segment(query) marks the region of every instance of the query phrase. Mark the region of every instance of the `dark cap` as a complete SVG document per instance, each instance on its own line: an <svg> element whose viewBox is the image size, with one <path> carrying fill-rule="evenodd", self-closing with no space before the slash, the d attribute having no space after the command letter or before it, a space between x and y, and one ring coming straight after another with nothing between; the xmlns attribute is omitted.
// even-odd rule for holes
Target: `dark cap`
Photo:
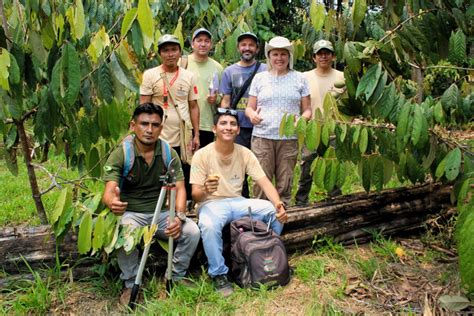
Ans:
<svg viewBox="0 0 474 316"><path fill-rule="evenodd" d="M193 40L199 35L202 33L206 34L207 35L211 38L212 38L212 34L207 29L203 28L198 28L200 29L195 30L193 34L192 39Z"/></svg>
<svg viewBox="0 0 474 316"><path fill-rule="evenodd" d="M254 33L250 32L244 32L237 37L237 41L238 43L242 40L246 38L250 38L253 39L258 45L259 41L258 38Z"/></svg>

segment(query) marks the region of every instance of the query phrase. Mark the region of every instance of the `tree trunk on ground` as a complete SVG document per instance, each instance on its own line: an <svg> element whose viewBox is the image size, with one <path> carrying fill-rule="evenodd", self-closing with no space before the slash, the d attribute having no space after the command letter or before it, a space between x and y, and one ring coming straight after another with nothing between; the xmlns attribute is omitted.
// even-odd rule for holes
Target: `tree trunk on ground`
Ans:
<svg viewBox="0 0 474 316"><path fill-rule="evenodd" d="M361 193L339 197L326 201L303 207L288 208L289 219L281 236L289 252L311 247L314 240L326 236L344 244L368 242L372 237L373 232L381 232L384 236L408 231L422 227L430 219L449 207L451 186L438 184L426 184L413 187L387 190L380 193ZM47 225L33 228L5 228L0 231L0 264L7 273L18 273L24 266L23 258L33 267L37 267L44 263L54 266L56 258L56 245ZM58 255L61 260L70 259L74 260L65 261L78 265L77 240L75 235L67 235L64 241L58 246ZM159 254L151 262L155 262L159 266L166 266L166 257L160 247L156 247ZM203 251L198 251L196 255L199 264L205 261ZM87 260L81 265L90 264L91 260Z"/></svg>

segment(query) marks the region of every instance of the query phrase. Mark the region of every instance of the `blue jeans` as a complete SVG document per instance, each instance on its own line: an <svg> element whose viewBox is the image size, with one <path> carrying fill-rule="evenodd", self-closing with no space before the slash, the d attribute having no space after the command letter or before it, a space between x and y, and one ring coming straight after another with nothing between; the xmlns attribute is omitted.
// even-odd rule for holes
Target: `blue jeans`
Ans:
<svg viewBox="0 0 474 316"><path fill-rule="evenodd" d="M204 248L208 261L208 274L212 277L228 273L229 268L225 265L225 261L222 253L223 249L222 230L224 226L235 220L248 215L248 207L252 206L252 215L254 219L269 223L272 230L278 235L280 235L284 225L276 220L275 209L271 202L267 200L257 199L247 199L240 196L235 198L229 198L207 201L200 206L199 211L199 225Z"/></svg>
<svg viewBox="0 0 474 316"><path fill-rule="evenodd" d="M186 222L181 225L181 235L175 241L176 245L173 257L172 278L175 281L182 279L185 275L190 263L192 257L198 245L200 237L199 230L196 224L191 219L186 219ZM118 263L121 270L120 278L124 281L127 288L132 288L138 271L139 263L139 250L135 248L131 253L127 254L123 248L120 248L117 253ZM141 213L126 211L121 218L121 225L143 226L150 225L153 217L153 213ZM157 228L156 237L163 240L168 240L168 236L165 235L164 230L166 229L169 212L160 212Z"/></svg>

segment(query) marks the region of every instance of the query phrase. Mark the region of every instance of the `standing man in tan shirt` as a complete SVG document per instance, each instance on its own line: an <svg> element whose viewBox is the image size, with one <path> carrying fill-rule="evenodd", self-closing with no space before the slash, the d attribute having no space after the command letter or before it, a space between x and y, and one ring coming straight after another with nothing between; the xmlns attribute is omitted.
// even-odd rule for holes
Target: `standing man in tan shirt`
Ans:
<svg viewBox="0 0 474 316"><path fill-rule="evenodd" d="M315 69L302 73L308 81L311 98L311 109L314 117L317 117L314 112L318 109L323 115L323 103L326 93L330 91L339 91L334 87L334 83L338 81L344 81L344 73L333 68L332 65L336 58L332 43L326 40L318 40L313 46L313 60L316 65ZM303 149L301 167L301 173L298 190L296 194L296 205L307 204L309 194L312 184L312 177L310 173L312 161L316 158L318 154L316 150L311 153L305 146Z"/></svg>
<svg viewBox="0 0 474 316"><path fill-rule="evenodd" d="M166 34L158 39L158 53L161 58L162 65L146 70L143 75L143 79L140 88L140 103L146 103L150 102L162 106L165 112L165 116L163 129L160 136L169 143L181 157L180 138L182 132L180 128L180 119L184 120L185 124L193 129L193 137L187 145L193 152L200 148L199 133L199 109L197 101L198 97L198 89L196 84L194 75L189 71L182 68L178 67L178 61L181 56L181 46L177 36ZM189 183L189 177L190 167L189 162L182 161L182 167L185 178L186 190L188 201L191 197L191 187Z"/></svg>

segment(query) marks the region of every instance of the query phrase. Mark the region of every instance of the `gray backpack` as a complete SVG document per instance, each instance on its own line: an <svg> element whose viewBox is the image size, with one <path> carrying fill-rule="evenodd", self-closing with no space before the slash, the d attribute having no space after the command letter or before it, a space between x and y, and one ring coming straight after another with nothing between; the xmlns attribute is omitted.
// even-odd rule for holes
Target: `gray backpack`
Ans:
<svg viewBox="0 0 474 316"><path fill-rule="evenodd" d="M234 221L230 224L231 236L231 269L234 280L240 287L259 287L261 283L269 287L288 284L290 280L290 272L286 250L283 243L278 235L277 235L262 222L253 220L249 217L244 217Z"/></svg>

